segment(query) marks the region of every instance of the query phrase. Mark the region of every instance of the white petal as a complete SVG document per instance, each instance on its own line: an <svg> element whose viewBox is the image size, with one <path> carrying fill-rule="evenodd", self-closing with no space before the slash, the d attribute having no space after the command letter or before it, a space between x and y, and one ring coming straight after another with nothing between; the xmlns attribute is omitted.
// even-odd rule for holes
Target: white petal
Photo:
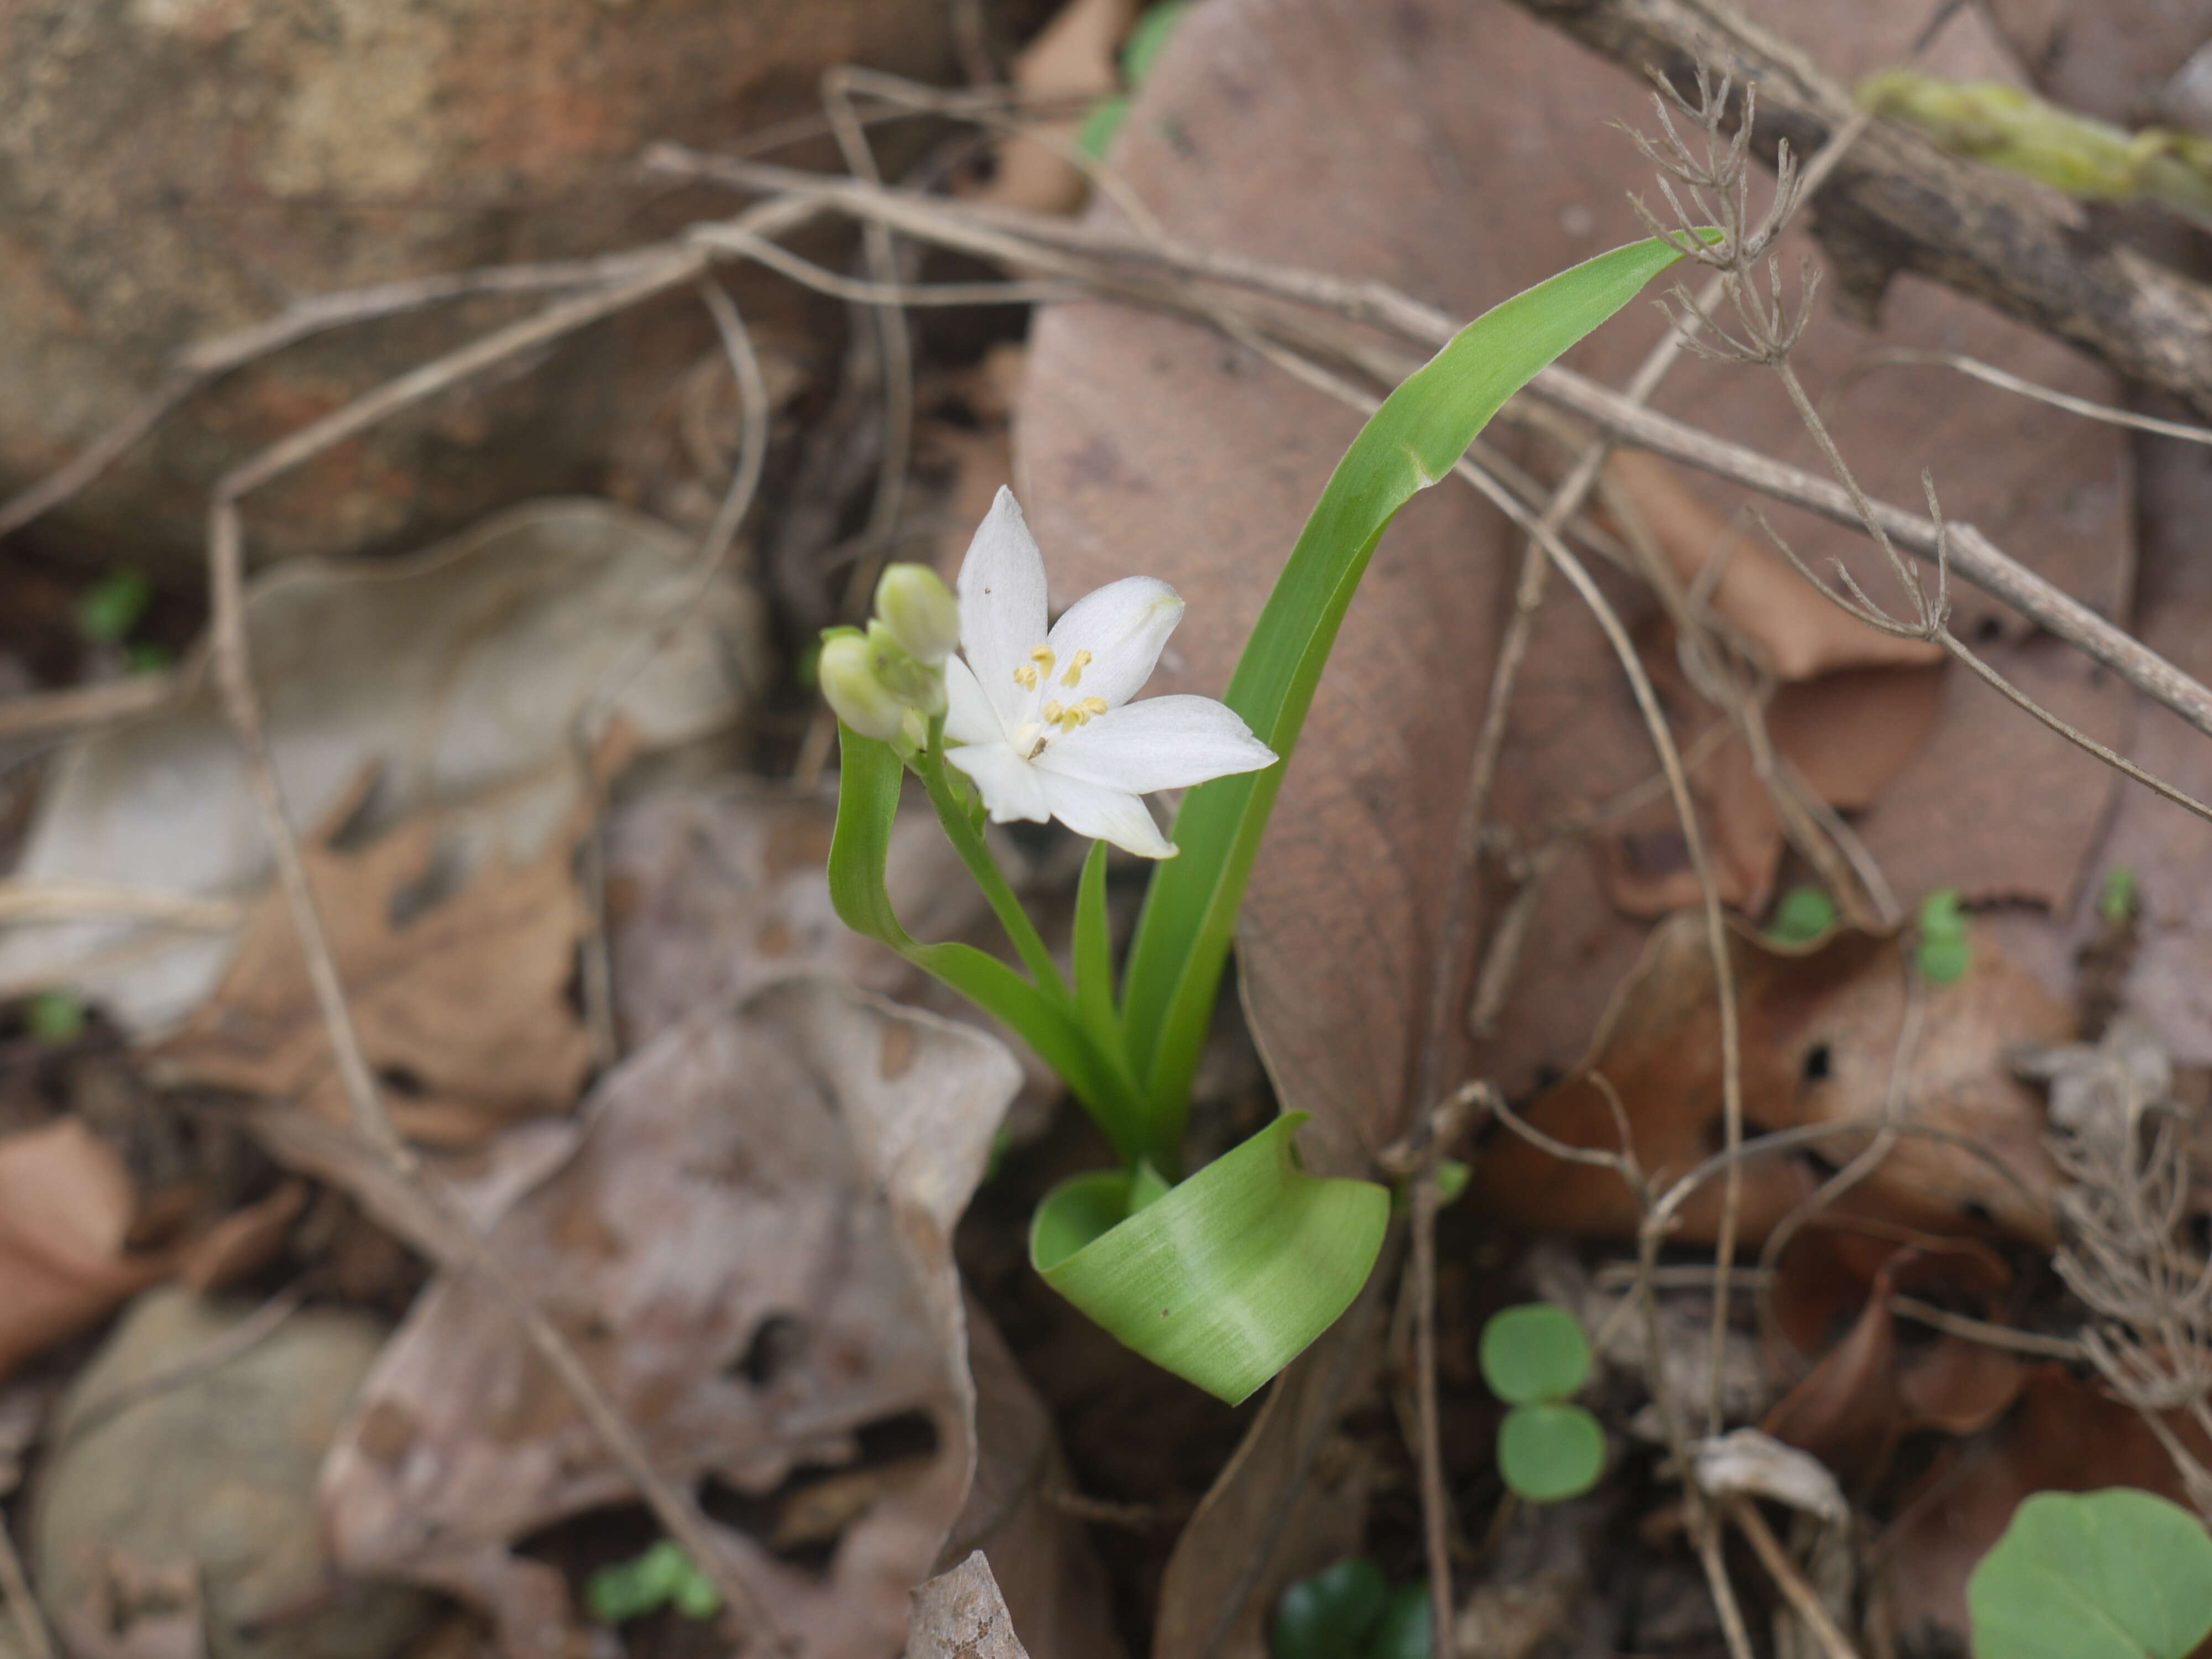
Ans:
<svg viewBox="0 0 2212 1659"><path fill-rule="evenodd" d="M1053 628L1048 642L1055 659L1049 696L1071 703L1078 697L1097 696L1112 708L1127 701L1150 678L1164 643L1181 618L1185 604L1170 585L1152 577L1131 577L1113 582L1088 594L1069 608ZM1077 654L1089 651L1091 659L1078 672ZM1075 686L1066 683L1072 672L1078 676Z"/></svg>
<svg viewBox="0 0 2212 1659"><path fill-rule="evenodd" d="M1020 723L1035 700L1014 679L1015 671L1030 666L1031 652L1046 641L1047 586L1042 558L1011 489L1002 487L975 535L957 578L963 648L971 667L1007 730Z"/></svg>
<svg viewBox="0 0 2212 1659"><path fill-rule="evenodd" d="M946 750L945 760L975 781L993 822L1002 823L1018 819L1044 823L1053 815L1041 774L1002 741L970 744Z"/></svg>
<svg viewBox="0 0 2212 1659"><path fill-rule="evenodd" d="M1139 856L1160 860L1174 856L1177 849L1162 836L1144 803L1137 796L1032 768L1040 781L1052 815L1079 835L1109 842Z"/></svg>
<svg viewBox="0 0 2212 1659"><path fill-rule="evenodd" d="M1127 704L1052 740L1035 764L1050 773L1115 790L1140 793L1193 786L1217 777L1258 770L1273 763L1276 755L1252 733L1243 720L1221 702L1199 696L1177 694Z"/></svg>
<svg viewBox="0 0 2212 1659"><path fill-rule="evenodd" d="M1006 734L997 711L967 664L957 657L951 657L945 665L948 704L945 729L946 736L958 744L969 744L1005 742Z"/></svg>

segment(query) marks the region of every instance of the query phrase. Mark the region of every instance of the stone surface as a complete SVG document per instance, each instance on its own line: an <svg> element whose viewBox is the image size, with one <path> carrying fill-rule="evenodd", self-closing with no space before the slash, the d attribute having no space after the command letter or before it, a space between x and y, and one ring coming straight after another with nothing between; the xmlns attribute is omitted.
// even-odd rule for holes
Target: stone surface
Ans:
<svg viewBox="0 0 2212 1659"><path fill-rule="evenodd" d="M335 1585L317 1516L313 1488L322 1458L385 1336L376 1322L351 1312L308 1308L222 1364L195 1365L246 1310L172 1289L137 1300L76 1382L55 1424L56 1447L33 1485L29 1535L41 1601L75 1659L99 1659L129 1647L132 1626L177 1616L173 1585L197 1583L208 1659L380 1659L400 1651L426 1624L432 1603L413 1589ZM99 1403L182 1366L192 1374L112 1410Z"/></svg>

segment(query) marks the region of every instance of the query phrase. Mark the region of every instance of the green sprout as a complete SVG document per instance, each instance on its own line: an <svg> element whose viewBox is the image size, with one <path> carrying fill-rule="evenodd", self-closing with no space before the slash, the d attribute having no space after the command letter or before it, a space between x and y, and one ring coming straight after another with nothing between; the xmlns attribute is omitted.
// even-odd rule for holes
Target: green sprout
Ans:
<svg viewBox="0 0 2212 1659"><path fill-rule="evenodd" d="M593 1618L604 1626L618 1626L646 1617L672 1605L685 1618L696 1620L712 1618L721 1610L722 1599L712 1580L698 1567L679 1543L665 1538L630 1561L608 1566L592 1574L586 1585L586 1599Z"/></svg>
<svg viewBox="0 0 2212 1659"><path fill-rule="evenodd" d="M2117 864L2106 871L2100 887L2097 906L2099 916L2108 927L2121 927L2133 921L2139 914L2140 898L2136 875L2130 866Z"/></svg>
<svg viewBox="0 0 2212 1659"><path fill-rule="evenodd" d="M1407 501L1445 477L1505 399L1684 256L1656 238L1603 254L1510 299L1472 323L1395 390L1352 441L1281 569L1219 702L1194 695L1128 702L1146 680L1183 604L1165 584L1132 575L1079 600L1048 627L1045 562L1010 492L995 502L963 565L957 600L918 566L887 572L870 623L824 637L817 676L841 725L840 799L829 868L831 900L847 926L895 951L1014 1030L1064 1080L1115 1152L1117 1166L1067 1180L1046 1196L1031 1222L1030 1261L1047 1283L1129 1347L1232 1404L1263 1385L1351 1305L1373 1267L1387 1231L1391 1194L1378 1183L1309 1174L1294 1146L1301 1117L1285 1115L1200 1170L1188 1169L1185 1143L1193 1079L1210 1029L1249 877L1340 624L1385 530ZM958 942L918 941L900 923L884 882L892 829L908 778L915 778L1006 935L1014 962ZM985 840L987 823L1057 819L1095 843L1082 867L1068 961L1049 950ZM1104 891L1108 844L1152 863L1147 896L1117 971ZM1164 835L1140 797L1170 788L1187 791L1171 831Z"/></svg>
<svg viewBox="0 0 2212 1659"><path fill-rule="evenodd" d="M1190 0L1164 0L1145 9L1133 26L1121 50L1121 76L1126 90L1103 99L1091 107L1078 136L1078 146L1095 161L1103 161L1125 123L1134 91L1144 84L1190 7Z"/></svg>
<svg viewBox="0 0 2212 1659"><path fill-rule="evenodd" d="M1966 975L1972 963L1967 933L1968 921L1962 908L1962 896L1958 889L1943 889L1929 894L1921 903L1916 920L1917 940L1914 961L1923 976L1933 985L1954 984Z"/></svg>
<svg viewBox="0 0 2212 1659"><path fill-rule="evenodd" d="M1379 1565L1365 1558L1351 1558L1290 1585L1280 1598L1269 1638L1270 1659L1426 1659L1431 1650L1432 1615L1426 1582L1417 1581L1393 1592Z"/></svg>
<svg viewBox="0 0 2212 1659"><path fill-rule="evenodd" d="M1771 941L1784 945L1810 944L1822 938L1839 920L1838 908L1825 890L1811 885L1799 885L1790 890L1778 902L1765 936Z"/></svg>
<svg viewBox="0 0 2212 1659"><path fill-rule="evenodd" d="M73 616L79 635L90 643L111 645L121 644L143 619L153 599L153 591L147 579L137 571L125 569L111 574L79 595Z"/></svg>
<svg viewBox="0 0 2212 1659"><path fill-rule="evenodd" d="M75 996L58 990L40 993L29 1000L25 1014L26 1029L39 1043L52 1047L67 1046L82 1037L88 1020L85 1005Z"/></svg>
<svg viewBox="0 0 2212 1659"><path fill-rule="evenodd" d="M1485 1379L1495 1395L1511 1407L1499 1426L1498 1448L1500 1473L1512 1492L1534 1503L1552 1503L1579 1496L1594 1486L1604 1469L1605 1443L1601 1427L1589 1412L1570 1401L1588 1380L1592 1359L1581 1322L1562 1308L1541 1303L1504 1309L1486 1322L1480 1344L1480 1361Z"/></svg>

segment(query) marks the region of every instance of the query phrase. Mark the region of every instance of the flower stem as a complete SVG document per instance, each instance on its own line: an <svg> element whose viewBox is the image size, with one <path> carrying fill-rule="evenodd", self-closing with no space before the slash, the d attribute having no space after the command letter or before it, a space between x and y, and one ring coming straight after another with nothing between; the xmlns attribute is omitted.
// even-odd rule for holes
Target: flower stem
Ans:
<svg viewBox="0 0 2212 1659"><path fill-rule="evenodd" d="M1068 995L1066 982L1014 892L989 852L978 829L947 777L942 755L943 720L941 716L931 721L927 750L918 767L941 823L1035 980L1042 987Z"/></svg>

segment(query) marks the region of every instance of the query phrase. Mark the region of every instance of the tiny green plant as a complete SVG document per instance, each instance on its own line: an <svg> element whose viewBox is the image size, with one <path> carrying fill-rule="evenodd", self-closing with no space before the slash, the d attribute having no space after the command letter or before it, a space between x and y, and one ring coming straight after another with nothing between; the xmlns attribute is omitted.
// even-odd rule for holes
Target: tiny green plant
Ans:
<svg viewBox="0 0 2212 1659"><path fill-rule="evenodd" d="M125 641L144 616L153 599L153 591L147 579L137 571L125 569L108 574L79 596L75 609L75 623L80 636L94 644L118 645Z"/></svg>
<svg viewBox="0 0 2212 1659"><path fill-rule="evenodd" d="M1297 1116L1284 1116L1199 1170L1185 1167L1189 1097L1254 860L1337 630L1382 533L1405 502L1445 476L1508 396L1683 256L1656 238L1599 256L1504 302L1468 325L1395 390L1352 442L1274 583L1220 701L1182 694L1134 701L1182 614L1182 600L1163 582L1130 575L1079 601L1048 626L1045 562L1011 492L1002 492L974 538L953 591L918 565L886 569L868 625L825 634L817 662L819 687L841 720L840 802L830 860L830 896L846 925L899 952L1012 1027L1059 1074L1115 1151L1117 1167L1066 1181L1044 1198L1031 1224L1031 1263L1050 1285L1126 1345L1229 1402L1242 1401L1335 1320L1365 1284L1389 1224L1390 1194L1372 1182L1315 1177L1297 1158ZM907 778L914 777L1006 933L1019 967L964 944L917 941L899 922L884 882L891 830ZM1057 820L1094 842L1079 878L1070 962L1055 959L991 854L987 823ZM1152 862L1148 892L1118 975L1107 921L1108 846ZM1170 788L1188 790L1170 834L1162 834L1141 797Z"/></svg>
<svg viewBox="0 0 2212 1659"><path fill-rule="evenodd" d="M1784 945L1809 944L1822 939L1840 918L1837 905L1824 890L1813 885L1799 885L1790 890L1778 902L1766 935L1773 942Z"/></svg>
<svg viewBox="0 0 2212 1659"><path fill-rule="evenodd" d="M593 1573L587 1583L586 1599L594 1619L606 1626L621 1626L672 1606L686 1619L705 1620L720 1613L722 1604L719 1590L677 1541L663 1539L631 1560L611 1565Z"/></svg>
<svg viewBox="0 0 2212 1659"><path fill-rule="evenodd" d="M1133 92L1142 86L1190 8L1191 0L1162 0L1142 11L1130 30L1121 52L1121 78L1126 90L1104 98L1091 107L1078 136L1079 147L1095 160L1103 161L1126 121Z"/></svg>
<svg viewBox="0 0 2212 1659"><path fill-rule="evenodd" d="M1511 1407L1498 1431L1499 1473L1513 1492L1533 1502L1551 1503L1578 1496L1593 1488L1602 1472L1605 1455L1604 1432L1593 1415L1571 1401L1588 1380L1592 1359L1581 1323L1563 1308L1540 1303L1504 1309L1486 1322L1480 1343L1480 1362L1486 1381L1496 1395Z"/></svg>
<svg viewBox="0 0 2212 1659"><path fill-rule="evenodd" d="M2117 865L2107 869L2100 886L2097 908L2100 920L2112 927L2124 927L2137 916L2140 902L2136 878L2131 867L2124 865Z"/></svg>
<svg viewBox="0 0 2212 1659"><path fill-rule="evenodd" d="M1269 1638L1270 1659L1426 1659L1431 1650L1432 1618L1427 1583L1418 1580L1393 1592L1381 1568L1370 1559L1352 1557L1290 1585L1280 1598Z"/></svg>
<svg viewBox="0 0 2212 1659"><path fill-rule="evenodd" d="M51 991L36 994L26 1006L25 1025L31 1036L43 1045L59 1047L76 1042L82 1035L88 1021L84 1002L65 992Z"/></svg>
<svg viewBox="0 0 2212 1659"><path fill-rule="evenodd" d="M1973 1571L1966 1588L1975 1659L2184 1659L2212 1633L2212 1540L2197 1516L2160 1497L2130 1487L2087 1493L2039 1492L2021 1502L2003 1534Z"/></svg>
<svg viewBox="0 0 2212 1659"><path fill-rule="evenodd" d="M1922 975L1933 985L1951 985L1963 978L1972 964L1967 919L1963 910L1961 893L1956 889L1942 889L1928 895L1917 912L1915 962Z"/></svg>

